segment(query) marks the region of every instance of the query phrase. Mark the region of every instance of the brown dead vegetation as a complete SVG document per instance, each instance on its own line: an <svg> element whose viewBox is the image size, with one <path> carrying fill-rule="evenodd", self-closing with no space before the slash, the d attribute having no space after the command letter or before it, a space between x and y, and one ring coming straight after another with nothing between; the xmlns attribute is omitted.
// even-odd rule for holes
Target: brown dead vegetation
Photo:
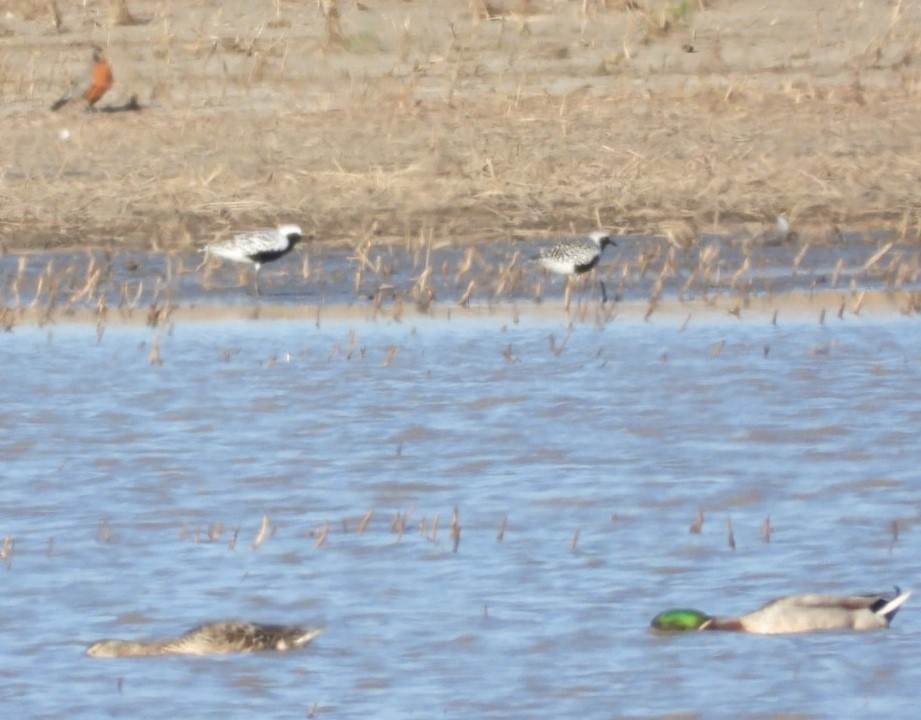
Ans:
<svg viewBox="0 0 921 720"><path fill-rule="evenodd" d="M413 242L422 234L437 242L461 242L603 226L620 231L657 233L679 221L708 234L785 214L800 231L827 237L839 228L894 230L903 241L918 239L921 215L915 189L921 176L921 140L917 128L920 7L900 3L862 8L785 0L766 7L763 3L549 0L486 2L375 0L316 3L281 0L258 9L242 0L189 2L179 9L153 1L66 3L11 0L0 38L0 92L7 151L0 167L0 241L9 251L76 246L179 250L197 246L230 229L292 220L319 238L358 247L365 242ZM46 107L85 67L89 44L103 44L115 69L114 107L137 95L142 112L49 114Z"/></svg>

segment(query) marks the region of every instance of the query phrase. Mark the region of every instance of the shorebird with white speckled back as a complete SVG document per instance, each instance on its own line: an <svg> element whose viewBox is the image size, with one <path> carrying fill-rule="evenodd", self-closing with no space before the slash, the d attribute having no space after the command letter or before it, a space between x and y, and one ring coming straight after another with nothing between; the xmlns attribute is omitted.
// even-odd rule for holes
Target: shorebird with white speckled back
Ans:
<svg viewBox="0 0 921 720"><path fill-rule="evenodd" d="M607 245L616 246L616 243L606 231L599 230L591 232L588 236L565 240L553 246L540 250L535 258L540 265L546 269L556 273L570 276L579 275L587 272L598 264L602 252Z"/></svg>
<svg viewBox="0 0 921 720"><path fill-rule="evenodd" d="M258 272L262 264L276 260L289 253L303 237L303 233L299 225L287 224L274 229L264 229L239 233L228 239L207 245L202 251L208 256L213 255L236 262L246 262L255 266L254 283L256 295L261 295L258 284Z"/></svg>
<svg viewBox="0 0 921 720"><path fill-rule="evenodd" d="M570 296L570 278L589 272L598 265L603 250L609 245L616 247L616 243L608 232L603 230L596 230L585 236L563 240L552 246L541 249L534 259L544 268L552 272L568 276L564 295L564 304L568 309ZM607 296L603 282L599 281L602 295L602 302L606 302Z"/></svg>

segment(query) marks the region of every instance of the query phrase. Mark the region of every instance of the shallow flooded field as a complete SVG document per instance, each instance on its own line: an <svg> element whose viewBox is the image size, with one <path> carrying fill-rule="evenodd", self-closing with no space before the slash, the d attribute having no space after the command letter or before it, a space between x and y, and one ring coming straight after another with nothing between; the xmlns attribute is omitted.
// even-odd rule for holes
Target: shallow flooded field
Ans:
<svg viewBox="0 0 921 720"><path fill-rule="evenodd" d="M196 715L291 717L654 717L683 712L682 717L842 717L861 707L875 714L900 714L916 707L918 600L911 598L887 632L770 638L718 633L661 638L647 631L650 618L665 607L690 606L725 615L744 612L777 595L806 591L843 592L918 588L918 445L921 391L916 319L781 322L675 318L568 325L560 318L500 319L181 322L162 328L110 327L98 338L93 325L22 326L0 337L0 366L4 367L0 534L9 538L4 546L0 701L20 717L185 717ZM224 657L103 660L84 656L86 645L100 637L163 637L208 620L228 618L324 625L327 631L303 652ZM704 517L700 534L688 532L700 510Z"/></svg>
<svg viewBox="0 0 921 720"><path fill-rule="evenodd" d="M429 237L407 245L384 245L368 240L350 249L309 241L259 273L260 299L255 296L252 268L213 258L204 263L202 254L87 251L0 255L0 327L9 327L28 318L43 322L70 318L75 313L94 313L101 323L116 319L142 321L145 313L159 321L178 307L237 308L245 315L259 314L262 309L320 306L346 307L399 316L407 306L425 312L445 308L551 304L554 316L567 284L565 278L543 271L534 260L538 252L561 238L522 238L463 245ZM792 293L835 296L826 312L860 311L865 293L890 293L894 307L906 314L921 310L921 252L917 243L901 241L892 233L841 233L830 239L788 240L769 230L757 235L746 232L700 236L694 247L679 251L657 236L616 235L617 246L606 250L596 270L572 282L573 303L598 303L603 291L610 303L648 304L651 314L666 298L712 303L718 300L738 314L755 302L772 301Z"/></svg>

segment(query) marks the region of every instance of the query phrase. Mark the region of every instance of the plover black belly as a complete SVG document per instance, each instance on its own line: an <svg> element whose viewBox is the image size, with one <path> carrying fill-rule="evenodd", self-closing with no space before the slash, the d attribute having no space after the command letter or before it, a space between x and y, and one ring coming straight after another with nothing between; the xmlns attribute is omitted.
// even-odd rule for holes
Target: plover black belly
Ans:
<svg viewBox="0 0 921 720"><path fill-rule="evenodd" d="M250 263L255 267L254 282L256 294L260 294L258 283L258 271L263 264L277 260L290 252L303 237L302 229L296 225L282 225L274 229L264 229L235 234L232 238L210 244L204 248L203 252L236 262Z"/></svg>

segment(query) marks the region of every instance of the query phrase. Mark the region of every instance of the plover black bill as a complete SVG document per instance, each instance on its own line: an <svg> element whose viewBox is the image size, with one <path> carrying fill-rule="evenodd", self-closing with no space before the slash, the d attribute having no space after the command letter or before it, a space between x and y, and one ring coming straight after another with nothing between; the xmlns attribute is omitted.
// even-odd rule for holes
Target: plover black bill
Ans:
<svg viewBox="0 0 921 720"><path fill-rule="evenodd" d="M298 225L286 224L275 228L255 230L236 234L228 239L209 244L202 250L207 256L213 255L236 262L244 262L254 265L254 283L256 295L261 295L258 284L258 270L265 263L277 260L290 252L303 237L303 232Z"/></svg>
<svg viewBox="0 0 921 720"><path fill-rule="evenodd" d="M585 236L563 240L552 246L541 249L534 259L544 268L552 272L568 276L564 293L564 305L568 309L570 297L570 278L589 272L598 265L603 250L609 245L616 247L616 243L608 232L603 230L596 230ZM607 302L607 294L603 282L599 281L603 303Z"/></svg>

